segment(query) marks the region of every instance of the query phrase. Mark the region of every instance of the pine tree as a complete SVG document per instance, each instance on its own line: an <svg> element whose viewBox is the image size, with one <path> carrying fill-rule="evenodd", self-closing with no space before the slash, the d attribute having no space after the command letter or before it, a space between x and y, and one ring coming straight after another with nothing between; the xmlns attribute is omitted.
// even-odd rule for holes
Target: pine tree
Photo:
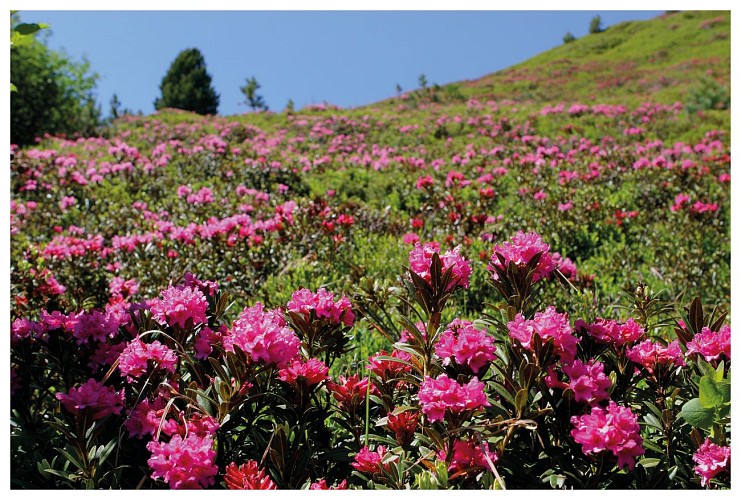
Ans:
<svg viewBox="0 0 741 500"><path fill-rule="evenodd" d="M161 96L153 103L157 110L168 107L195 112L199 114L216 114L219 102L219 96L211 85L211 77L206 70L205 58L197 48L190 48L182 51L172 63L160 86Z"/></svg>

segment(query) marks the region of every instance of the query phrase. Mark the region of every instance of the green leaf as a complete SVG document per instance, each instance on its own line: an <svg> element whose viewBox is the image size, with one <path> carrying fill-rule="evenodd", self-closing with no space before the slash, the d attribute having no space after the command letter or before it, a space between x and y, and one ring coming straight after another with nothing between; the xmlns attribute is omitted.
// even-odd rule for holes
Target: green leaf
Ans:
<svg viewBox="0 0 741 500"><path fill-rule="evenodd" d="M13 92L17 92L17 87L12 83L10 83L10 91Z"/></svg>
<svg viewBox="0 0 741 500"><path fill-rule="evenodd" d="M527 404L528 396L528 389L520 389L517 393L515 397L515 408L518 415L522 415L523 412Z"/></svg>
<svg viewBox="0 0 741 500"><path fill-rule="evenodd" d="M707 429L712 426L715 413L714 409L705 408L701 403L699 398L694 398L683 405L680 415L687 422L694 427L703 429Z"/></svg>
<svg viewBox="0 0 741 500"><path fill-rule="evenodd" d="M638 464L639 465L645 468L649 468L657 466L661 461L661 459L657 458L646 458L639 461Z"/></svg>
<svg viewBox="0 0 741 500"><path fill-rule="evenodd" d="M14 31L22 35L30 35L42 29L45 29L49 27L49 25L45 23L24 23L17 25L14 29Z"/></svg>
<svg viewBox="0 0 741 500"><path fill-rule="evenodd" d="M699 400L703 407L712 409L721 405L724 401L724 396L718 385L715 381L713 377L705 375L706 376L701 377L699 385Z"/></svg>

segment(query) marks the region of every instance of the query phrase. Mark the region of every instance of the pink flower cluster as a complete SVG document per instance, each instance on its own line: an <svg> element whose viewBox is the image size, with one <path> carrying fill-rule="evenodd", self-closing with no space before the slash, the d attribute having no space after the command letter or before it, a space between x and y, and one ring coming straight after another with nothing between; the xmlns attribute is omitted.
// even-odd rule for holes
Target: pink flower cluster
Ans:
<svg viewBox="0 0 741 500"><path fill-rule="evenodd" d="M553 338L555 351L560 357L563 362L570 362L576 355L578 338L572 335L572 330L566 313L558 313L554 306L548 306L545 311L536 313L532 320L526 320L519 312L515 317L515 319L507 324L510 337L518 341L527 350L533 350L533 335L537 335L543 343Z"/></svg>
<svg viewBox="0 0 741 500"><path fill-rule="evenodd" d="M487 455L492 464L498 462L498 455L490 450L487 441L478 446L471 440L456 440L453 446L453 456L448 470L451 475L457 472L483 469L490 470L490 465L486 458ZM438 459L444 461L448 458L445 450L441 450L437 455Z"/></svg>
<svg viewBox="0 0 741 500"><path fill-rule="evenodd" d="M441 421L445 418L446 410L454 414L459 414L469 410L473 410L490 405L484 392L484 384L475 377L466 384L460 384L444 374L434 379L427 376L421 385L418 396L422 411L429 418L430 422Z"/></svg>
<svg viewBox="0 0 741 500"><path fill-rule="evenodd" d="M344 480L335 486L330 487L327 483L325 479L322 479L310 485L310 490L348 490L347 484L347 480Z"/></svg>
<svg viewBox="0 0 741 500"><path fill-rule="evenodd" d="M307 386L311 387L317 385L327 379L329 368L318 359L312 358L306 361L294 360L287 366L279 371L278 378L282 381L294 386L298 385L300 379L304 380Z"/></svg>
<svg viewBox="0 0 741 500"><path fill-rule="evenodd" d="M440 259L442 267L442 273L445 273L448 269L452 269L452 279L446 290L447 292L457 286L468 288L469 284L469 278L472 272L470 264L460 253L460 246L440 254L440 245L436 242L428 242L423 245L416 243L414 249L410 251L409 258L410 269L430 284L431 276L430 271L433 255L437 253Z"/></svg>
<svg viewBox="0 0 741 500"><path fill-rule="evenodd" d="M554 260L553 255L549 253L550 247L544 242L539 234L535 233L525 233L519 230L511 239L511 241L496 245L492 254L491 262L488 268L493 274L494 278L498 280L501 279L499 273L504 273L506 268L510 262L514 262L518 267L524 267L536 254L541 253L539 260L533 275L533 282L537 282L541 279L550 277L551 273L556 269L556 263ZM496 254L500 254L504 259L503 263Z"/></svg>
<svg viewBox="0 0 741 500"><path fill-rule="evenodd" d="M582 445L583 454L595 454L604 451L610 451L618 458L617 467L627 466L629 470L633 470L635 463L635 458L646 452L642 446L642 438L640 434L640 427L637 421L637 417L628 407L618 406L613 400L606 409L597 406L592 408L590 413L580 416L572 416L571 421L574 428L570 433L577 443Z"/></svg>
<svg viewBox="0 0 741 500"><path fill-rule="evenodd" d="M634 362L645 367L649 373L653 373L657 364L665 365L684 366L685 364L684 357L679 344L679 341L675 340L666 346L660 343L655 343L650 340L646 340L627 350L626 354L629 359Z"/></svg>
<svg viewBox="0 0 741 500"><path fill-rule="evenodd" d="M494 354L495 349L494 340L486 331L476 329L471 322L455 319L440 336L435 347L435 354L443 360L443 365L448 366L453 359L458 365L470 367L474 374L478 372L496 358Z"/></svg>
<svg viewBox="0 0 741 500"><path fill-rule="evenodd" d="M393 466L393 462L398 461L398 456L384 463L384 456L387 451L386 447L380 444L376 449L376 451L372 451L365 445L355 456L355 461L351 464L354 469L362 473L375 474L382 472L383 470Z"/></svg>
<svg viewBox="0 0 741 500"><path fill-rule="evenodd" d="M161 479L167 483L171 489L200 489L213 486L215 482L215 476L218 472L218 466L214 463L216 456L216 452L213 448L213 439L209 436L202 437L195 435L190 435L184 438L177 434L172 437L168 443L153 441L149 442L146 447L152 454L147 463L153 470L152 479Z"/></svg>
<svg viewBox="0 0 741 500"><path fill-rule="evenodd" d="M119 363L118 368L121 373L130 379L139 377L147 372L149 361L152 361L154 365L171 373L174 373L178 360L175 352L156 340L150 343L144 343L138 336L130 341L119 357Z"/></svg>
<svg viewBox="0 0 741 500"><path fill-rule="evenodd" d="M233 490L276 490L277 486L272 479L263 469L259 468L259 464L254 460L250 460L238 467L234 462L228 465L225 470L224 478L228 489Z"/></svg>
<svg viewBox="0 0 741 500"><path fill-rule="evenodd" d="M189 318L195 324L206 322L206 312L208 308L208 303L206 298L201 291L187 286L170 287L162 292L161 299L153 299L151 309L154 318L162 324L167 324L184 328Z"/></svg>
<svg viewBox="0 0 741 500"><path fill-rule="evenodd" d="M334 301L334 295L322 288L313 293L309 289L303 288L294 292L286 307L288 311L302 314L308 316L313 312L317 318L327 318L331 323L336 324L344 323L348 327L353 325L354 321L354 316L349 299L345 295L336 301Z"/></svg>
<svg viewBox="0 0 741 500"><path fill-rule="evenodd" d="M617 346L635 342L643 336L645 332L643 328L630 317L625 323L620 323L614 320L599 318L592 324L587 324L580 319L575 322L575 328L585 328L588 334L600 342L611 344Z"/></svg>
<svg viewBox="0 0 741 500"><path fill-rule="evenodd" d="M254 306L244 309L238 319L234 322L232 330L223 336L223 345L226 350L233 352L236 345L249 356L251 362L256 363L262 362L266 365L274 365L279 368L283 368L299 354L300 341L296 335L286 324L280 312L276 310L264 310L263 305L259 302Z"/></svg>
<svg viewBox="0 0 741 500"><path fill-rule="evenodd" d="M718 474L728 468L731 456L731 451L730 447L719 446L706 438L705 442L701 445L693 456L693 461L697 464L694 468L695 473L701 477L701 485L704 487Z"/></svg>
<svg viewBox="0 0 741 500"><path fill-rule="evenodd" d="M410 372L412 368L408 365L399 361L377 359L381 356L389 356L403 361L407 361L411 360L411 354L405 351L395 349L390 355L384 350L379 351L376 355L368 357L369 364L365 367L384 380L388 380L397 377L403 373Z"/></svg>
<svg viewBox="0 0 741 500"><path fill-rule="evenodd" d="M731 360L731 328L727 325L723 325L718 332L713 332L707 327L702 328L701 332L695 335L691 341L687 343L686 357L695 354L700 354L707 362L717 360L723 355L727 360Z"/></svg>
<svg viewBox="0 0 741 500"><path fill-rule="evenodd" d="M76 415L82 414L87 415L94 420L98 420L113 414L119 415L123 408L124 396L123 392L116 392L113 387L106 386L92 378L86 382L75 388L70 389L67 394L61 393L57 393L55 396L69 413Z"/></svg>
<svg viewBox="0 0 741 500"><path fill-rule="evenodd" d="M350 411L364 402L368 391L372 394L376 394L378 391L370 382L368 377L360 378L357 373L349 377L345 377L341 375L338 378L338 383L331 381L327 381L327 387L331 392L333 396L339 404L340 409L344 411ZM368 387L370 383L370 390Z"/></svg>
<svg viewBox="0 0 741 500"><path fill-rule="evenodd" d="M604 364L593 360L586 364L576 358L573 362L563 364L562 370L569 378L568 383L559 381L558 377L555 371L554 367L550 367L548 375L545 380L547 385L552 388L571 389L574 394L574 399L578 402L582 402L590 404L595 404L609 398L608 390L611 388L611 382L608 376L604 372Z"/></svg>

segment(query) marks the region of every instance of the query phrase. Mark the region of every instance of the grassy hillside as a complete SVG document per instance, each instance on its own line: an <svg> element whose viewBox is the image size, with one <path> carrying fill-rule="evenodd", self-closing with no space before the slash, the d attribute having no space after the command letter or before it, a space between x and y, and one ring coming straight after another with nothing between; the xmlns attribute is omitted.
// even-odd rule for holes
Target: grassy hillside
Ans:
<svg viewBox="0 0 741 500"><path fill-rule="evenodd" d="M646 21L624 22L607 28L604 32L588 35L540 54L527 61L502 71L472 81L462 82L463 94L479 98L529 100L541 102L600 99L600 101L629 103L648 98L655 102L671 103L675 101L683 101L702 76L710 76L727 87L730 80L730 12L713 11L671 13Z"/></svg>

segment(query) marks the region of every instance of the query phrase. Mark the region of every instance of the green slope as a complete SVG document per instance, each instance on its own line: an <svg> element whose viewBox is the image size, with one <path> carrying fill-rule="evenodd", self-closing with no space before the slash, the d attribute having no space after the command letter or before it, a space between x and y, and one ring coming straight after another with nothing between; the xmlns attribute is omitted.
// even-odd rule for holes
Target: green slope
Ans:
<svg viewBox="0 0 741 500"><path fill-rule="evenodd" d="M520 102L533 101L542 103L580 101L620 102L624 104L635 104L647 100L666 103L684 100L689 92L704 79L710 78L726 89L730 84L730 11L694 11L666 14L647 21L625 22L609 27L601 33L591 34L544 52L522 63L475 80L459 82L441 87L442 96L454 94L450 88L460 90L461 96L500 100L509 99Z"/></svg>

